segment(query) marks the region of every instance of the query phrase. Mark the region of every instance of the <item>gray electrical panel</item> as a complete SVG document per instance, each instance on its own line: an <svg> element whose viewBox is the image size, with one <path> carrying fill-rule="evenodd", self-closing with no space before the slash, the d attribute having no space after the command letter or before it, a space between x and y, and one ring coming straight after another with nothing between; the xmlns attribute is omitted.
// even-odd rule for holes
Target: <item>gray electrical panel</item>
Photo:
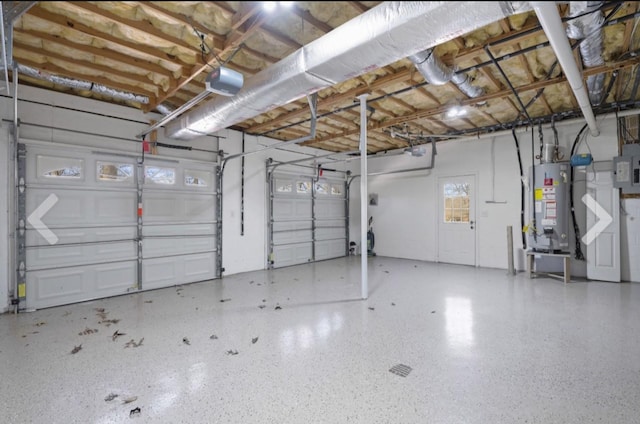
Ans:
<svg viewBox="0 0 640 424"><path fill-rule="evenodd" d="M623 194L640 194L640 144L624 144L622 147L622 155L614 158L614 177L613 179L615 188L621 188Z"/></svg>

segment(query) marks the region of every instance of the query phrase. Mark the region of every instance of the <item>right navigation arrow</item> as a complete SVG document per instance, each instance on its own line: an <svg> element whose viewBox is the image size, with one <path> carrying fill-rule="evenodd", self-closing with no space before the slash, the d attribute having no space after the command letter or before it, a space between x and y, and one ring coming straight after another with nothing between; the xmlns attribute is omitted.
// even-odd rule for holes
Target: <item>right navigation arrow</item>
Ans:
<svg viewBox="0 0 640 424"><path fill-rule="evenodd" d="M597 221L582 238L582 241L587 245L593 242L609 225L613 220L612 216L589 194L586 194L582 197L582 201L595 216Z"/></svg>

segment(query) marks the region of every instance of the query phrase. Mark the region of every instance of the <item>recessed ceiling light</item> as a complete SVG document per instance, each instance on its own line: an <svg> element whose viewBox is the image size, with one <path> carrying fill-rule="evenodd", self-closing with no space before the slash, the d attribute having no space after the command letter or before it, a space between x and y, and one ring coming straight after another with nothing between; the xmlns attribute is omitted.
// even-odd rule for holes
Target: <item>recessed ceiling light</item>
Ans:
<svg viewBox="0 0 640 424"><path fill-rule="evenodd" d="M267 1L263 2L263 8L266 10L264 11L270 12L276 9L277 3L278 2L272 1Z"/></svg>
<svg viewBox="0 0 640 424"><path fill-rule="evenodd" d="M447 115L448 118L455 118L460 117L466 115L467 111L463 107L459 106L453 106L448 110Z"/></svg>

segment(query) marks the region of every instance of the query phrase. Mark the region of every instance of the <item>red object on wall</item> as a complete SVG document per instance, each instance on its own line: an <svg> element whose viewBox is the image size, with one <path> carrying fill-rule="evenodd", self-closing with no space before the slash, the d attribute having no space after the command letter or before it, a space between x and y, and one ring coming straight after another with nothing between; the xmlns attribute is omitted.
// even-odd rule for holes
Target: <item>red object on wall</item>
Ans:
<svg viewBox="0 0 640 424"><path fill-rule="evenodd" d="M320 177L323 176L323 169L321 168L319 168L319 175Z"/></svg>
<svg viewBox="0 0 640 424"><path fill-rule="evenodd" d="M553 186L553 178L545 178L544 181L544 185L547 186Z"/></svg>
<svg viewBox="0 0 640 424"><path fill-rule="evenodd" d="M146 141L143 141L143 150L145 153L149 153L150 151L150 143Z"/></svg>

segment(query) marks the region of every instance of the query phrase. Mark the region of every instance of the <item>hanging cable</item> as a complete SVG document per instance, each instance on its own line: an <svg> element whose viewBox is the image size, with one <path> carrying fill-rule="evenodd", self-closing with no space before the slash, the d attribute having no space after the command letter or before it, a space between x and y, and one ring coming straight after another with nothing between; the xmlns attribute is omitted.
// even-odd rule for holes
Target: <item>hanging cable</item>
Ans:
<svg viewBox="0 0 640 424"><path fill-rule="evenodd" d="M519 142L515 130L515 125L512 128L512 134L514 139L518 161L519 166L520 178L521 193L520 197L521 205L520 215L521 229L522 247L525 251L527 247L526 242L526 235L523 230L525 226L525 187L523 179L523 167L521 155Z"/></svg>
<svg viewBox="0 0 640 424"><path fill-rule="evenodd" d="M575 259L578 260L584 261L585 259L581 246L581 242L580 229L577 222L575 214L574 199L574 168L575 167L571 166L570 175L570 208L572 220L575 236ZM580 141L581 137L584 132L588 127L588 124L585 124L578 133L573 143L570 156L573 156Z"/></svg>

